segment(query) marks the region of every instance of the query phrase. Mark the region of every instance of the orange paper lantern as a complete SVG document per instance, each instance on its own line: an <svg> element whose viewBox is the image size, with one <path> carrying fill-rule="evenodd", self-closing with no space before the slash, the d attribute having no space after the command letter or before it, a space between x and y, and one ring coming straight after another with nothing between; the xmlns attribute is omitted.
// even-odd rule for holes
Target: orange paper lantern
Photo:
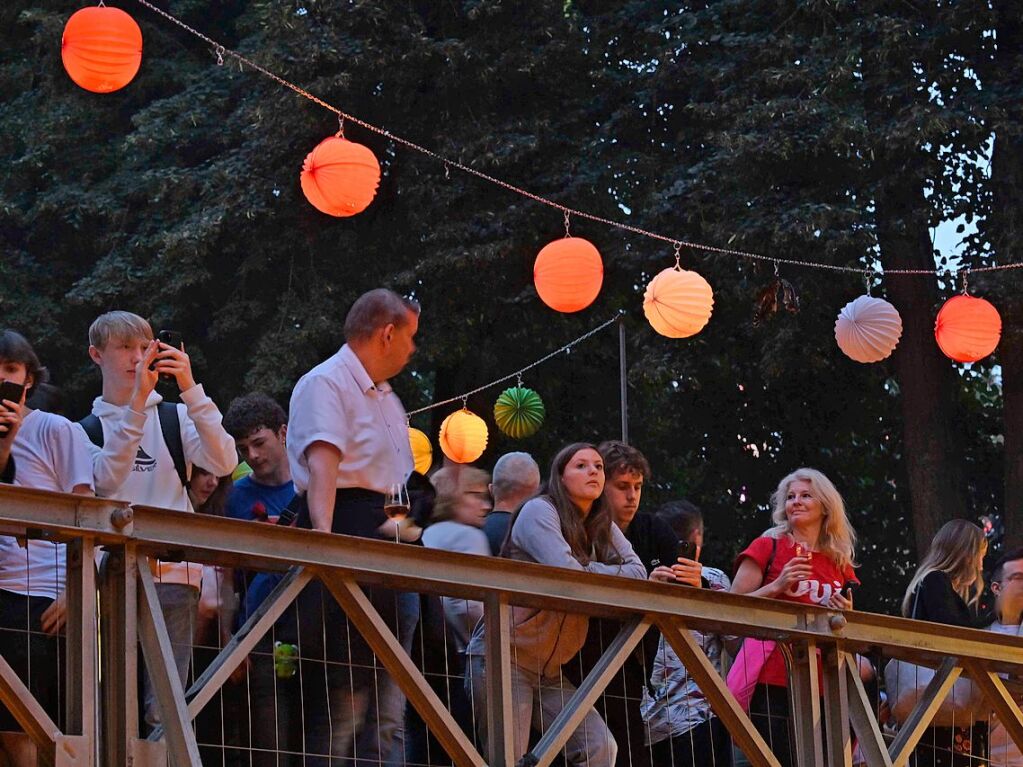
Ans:
<svg viewBox="0 0 1023 767"><path fill-rule="evenodd" d="M333 135L321 142L305 158L301 175L302 190L309 202L323 213L338 217L348 217L359 213L366 209L375 197L380 179L380 165L370 148Z"/></svg>
<svg viewBox="0 0 1023 767"><path fill-rule="evenodd" d="M941 351L950 358L958 362L975 362L991 354L997 346L1001 332L1001 318L996 308L989 301L967 295L958 295L948 300L938 313L935 324L935 337Z"/></svg>
<svg viewBox="0 0 1023 767"><path fill-rule="evenodd" d="M414 469L421 474L427 475L432 465L433 457L432 446L428 437L425 433L417 429L409 427L410 446L412 451L414 463Z"/></svg>
<svg viewBox="0 0 1023 767"><path fill-rule="evenodd" d="M457 463L470 463L478 459L486 448L488 436L487 426L483 419L464 408L449 415L442 423L439 436L440 446L445 456Z"/></svg>
<svg viewBox="0 0 1023 767"><path fill-rule="evenodd" d="M695 272L673 267L664 270L654 277L648 285L644 297L644 313L654 330L660 334L670 338L686 338L700 332L710 319L713 307L713 290L703 277Z"/></svg>
<svg viewBox="0 0 1023 767"><path fill-rule="evenodd" d="M534 265L534 282L541 300L554 310L565 313L577 312L589 306L599 294L603 278L603 263L597 248L585 239L574 237L565 237L549 244L540 251Z"/></svg>
<svg viewBox="0 0 1023 767"><path fill-rule="evenodd" d="M140 28L130 15L117 8L100 6L80 9L70 17L65 27L62 39L62 60L67 73L76 84L86 90L98 93L108 93L124 87L133 79L140 67L142 51L142 36Z"/></svg>

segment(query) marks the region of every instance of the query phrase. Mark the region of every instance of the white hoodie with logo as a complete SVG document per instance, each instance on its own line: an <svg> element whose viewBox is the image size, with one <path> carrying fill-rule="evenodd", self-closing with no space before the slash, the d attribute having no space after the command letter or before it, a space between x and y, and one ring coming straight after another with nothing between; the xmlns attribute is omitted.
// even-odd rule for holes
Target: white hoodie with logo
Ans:
<svg viewBox="0 0 1023 767"><path fill-rule="evenodd" d="M193 512L186 489L181 483L162 433L157 406L163 400L160 394L151 392L143 413L109 403L98 397L94 400L92 412L101 422L105 444L102 449L89 440L92 451L95 486L97 496L127 501L134 504ZM231 474L238 462L234 439L223 429L221 413L199 384L181 393L181 404L177 405L187 476L191 476L192 466L199 466L219 477ZM194 563L161 563L155 572L161 583L187 584L199 588L202 566Z"/></svg>

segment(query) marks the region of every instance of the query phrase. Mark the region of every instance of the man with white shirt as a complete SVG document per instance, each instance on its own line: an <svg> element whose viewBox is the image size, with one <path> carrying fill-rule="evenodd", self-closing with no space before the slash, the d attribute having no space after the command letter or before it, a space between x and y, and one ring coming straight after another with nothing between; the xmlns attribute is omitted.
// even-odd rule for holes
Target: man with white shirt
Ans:
<svg viewBox="0 0 1023 767"><path fill-rule="evenodd" d="M291 396L287 448L296 492L305 499L298 516L298 526L362 537L395 540L395 524L383 514L385 495L393 485L404 484L414 468L404 407L387 380L403 371L414 352L419 320L419 305L386 289L375 289L358 298L349 311L344 324L345 343L337 353L302 376ZM330 742L321 745L335 756L346 757L354 735L356 761L385 761L401 721L404 699L386 672L375 671L372 653L325 590L316 585L307 588L299 600L302 629L299 652L303 658L315 657L327 660L329 727L309 727L309 711L306 716L307 729L321 730ZM366 590L371 600L407 648L418 617L417 596L376 588ZM317 620L324 628L325 646L321 647L316 638ZM349 668L335 666L336 662L351 664Z"/></svg>
<svg viewBox="0 0 1023 767"><path fill-rule="evenodd" d="M192 513L186 486L193 466L200 466L216 476L230 475L238 461L233 438L223 429L221 413L194 378L186 351L155 340L150 324L140 316L126 311L111 311L97 318L89 329L89 355L102 372L102 395L94 400L92 414L79 422L92 441L94 477L97 495L141 504ZM159 563L154 565L159 597L182 686L187 678L202 572L199 563ZM144 688L144 721L153 728L160 722L157 698L147 673ZM160 374L171 375L179 388L181 404L169 405L154 390Z"/></svg>
<svg viewBox="0 0 1023 767"><path fill-rule="evenodd" d="M65 544L36 539L20 540L12 536L0 536L0 652L54 722L61 722L63 684L59 674L63 667L58 638L66 619L65 590L67 573ZM12 330L0 331L0 379L25 387L19 401L0 401L0 478L17 486L84 495L93 495L92 460L85 435L63 416L27 408L24 395L46 380L46 372L26 339ZM0 704L0 764L7 764L4 755L17 767L36 764L35 749L26 738L8 738L6 733L22 731L12 715Z"/></svg>
<svg viewBox="0 0 1023 767"><path fill-rule="evenodd" d="M1012 636L1021 636L1021 619L1023 619L1023 548L1018 548L1005 554L998 562L992 574L991 589L996 598L995 607L996 619L987 629ZM989 757L991 767L1023 767L1023 754L1002 725L993 718L989 735Z"/></svg>

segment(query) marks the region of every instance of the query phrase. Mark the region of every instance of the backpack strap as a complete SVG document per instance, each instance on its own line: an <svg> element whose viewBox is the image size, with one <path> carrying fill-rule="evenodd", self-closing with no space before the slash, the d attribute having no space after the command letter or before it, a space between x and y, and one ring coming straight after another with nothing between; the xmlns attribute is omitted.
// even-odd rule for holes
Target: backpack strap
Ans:
<svg viewBox="0 0 1023 767"><path fill-rule="evenodd" d="M177 404L162 402L157 405L159 421L163 438L172 458L176 472L183 486L187 486L187 467L184 455L183 446L180 429L180 422Z"/></svg>
<svg viewBox="0 0 1023 767"><path fill-rule="evenodd" d="M78 421L83 428L90 440L97 446L101 448L104 446L104 435L100 419L95 415L91 413Z"/></svg>

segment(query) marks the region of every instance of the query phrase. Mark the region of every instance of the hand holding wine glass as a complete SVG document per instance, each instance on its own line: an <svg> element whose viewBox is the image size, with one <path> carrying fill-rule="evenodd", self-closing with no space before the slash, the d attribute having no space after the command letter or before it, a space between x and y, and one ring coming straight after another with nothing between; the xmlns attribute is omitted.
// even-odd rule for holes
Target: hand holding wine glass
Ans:
<svg viewBox="0 0 1023 767"><path fill-rule="evenodd" d="M396 483L391 485L385 497L384 508L385 515L393 522L395 531L395 542L399 542L399 522L407 518L410 512L410 502L406 485L402 483Z"/></svg>

